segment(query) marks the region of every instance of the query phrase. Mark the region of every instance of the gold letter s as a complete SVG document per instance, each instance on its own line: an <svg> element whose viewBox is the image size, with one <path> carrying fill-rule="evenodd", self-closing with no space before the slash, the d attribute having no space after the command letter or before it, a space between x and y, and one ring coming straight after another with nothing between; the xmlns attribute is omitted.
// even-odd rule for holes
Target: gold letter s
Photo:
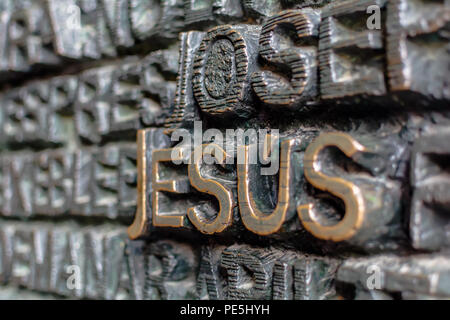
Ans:
<svg viewBox="0 0 450 320"><path fill-rule="evenodd" d="M336 242L346 240L352 237L363 224L365 209L364 199L360 189L354 184L342 178L336 177L330 177L322 173L318 159L320 152L326 148L334 146L340 149L346 156L351 157L356 153L365 151L365 147L360 144L349 135L344 133L326 133L321 135L309 145L305 152L304 161L304 173L307 180L316 188L330 193L338 197L344 201L345 207L345 214L343 219L335 225L331 226L323 226L317 220L315 210L313 204L302 205L298 206L297 211L300 219L304 227L316 237L325 240L331 240Z"/></svg>
<svg viewBox="0 0 450 320"><path fill-rule="evenodd" d="M220 208L216 218L213 221L209 222L202 221L198 207L193 207L188 209L188 217L193 225L201 232L207 234L212 234L221 232L229 226L232 222L232 211L234 204L232 191L228 188L214 179L202 177L200 170L202 157L207 154L213 155L217 159L219 159L220 164L224 163L227 156L226 152L217 145L213 144L203 145L196 147L201 149L201 157L194 157L194 162L188 165L189 178L192 186L194 186L197 190L214 196L218 199Z"/></svg>

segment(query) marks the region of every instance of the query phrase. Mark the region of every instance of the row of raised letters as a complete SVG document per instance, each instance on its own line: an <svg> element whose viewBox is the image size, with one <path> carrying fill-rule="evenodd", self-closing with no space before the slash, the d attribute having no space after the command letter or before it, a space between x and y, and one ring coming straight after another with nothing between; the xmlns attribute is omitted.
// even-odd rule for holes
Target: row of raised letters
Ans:
<svg viewBox="0 0 450 320"><path fill-rule="evenodd" d="M278 110L283 107L296 110L305 110L333 99L370 96L372 101L385 102L405 105L418 104L420 100L409 99L401 92L407 92L413 97L421 96L433 101L448 100L450 96L447 78L449 60L448 39L445 34L445 27L449 20L449 5L432 1L414 0L396 0L387 2L382 0L350 0L333 2L319 9L302 9L282 11L267 19L262 27L254 25L222 25L205 32L190 32L181 34L180 62L177 95L174 112L166 124L169 130L183 125L193 117L197 103L204 114L222 121L234 116L245 117L253 113L256 103L252 89L261 102ZM368 18L366 11L370 5L378 5L380 20L387 22L378 29L370 29L365 25ZM396 98L392 99L390 92L396 94ZM375 100L376 95L385 100ZM403 16L412 17L408 21Z"/></svg>
<svg viewBox="0 0 450 320"><path fill-rule="evenodd" d="M68 213L78 215L107 217L112 219L122 216L129 216L133 213L136 203L135 197L136 187L136 149L134 144L109 145L101 148L83 148L74 152L66 150L45 151L32 156L20 154L0 157L0 214L4 216L21 217L28 217L38 215L63 215Z"/></svg>
<svg viewBox="0 0 450 320"><path fill-rule="evenodd" d="M149 223L159 227L185 227L188 219L196 229L206 234L220 233L231 226L236 205L238 205L243 224L249 230L260 235L268 235L280 231L287 218L292 218L292 205L297 206L296 210L303 226L317 238L336 241L347 240L353 238L363 241L379 235L379 228L394 221L400 210L398 203L400 196L398 183L388 178L386 172L377 172L380 179L362 174L353 177L345 172L333 172L349 178L345 179L327 173L327 170L318 169L325 160L318 156L326 149L336 147L348 157L370 170L370 155L376 155L382 165L384 153L389 153L389 147L376 151L368 148L346 133L325 133L316 138L305 150L304 145L300 139L293 138L282 141L280 148L280 163L277 204L271 213L263 212L255 201L255 194L262 194L252 181L255 177L262 178L248 162L249 146L238 147L245 156L243 164L237 164L237 182L227 181L224 177L209 171L206 175L200 156L188 163L187 176L171 175L169 168L163 168L164 164L172 162L178 148L148 151L147 145L147 131L140 131L138 142L138 206L135 221L128 231L133 239L146 234ZM341 221L333 224L333 218L328 219L321 215L319 207L311 203L294 203L293 199L300 190L294 190L298 185L295 171L303 168L304 178L317 189L328 192L345 202L345 214ZM171 194L184 194L192 192L189 185L193 186L196 191L215 197L219 203L219 211L215 214L212 208L201 205L187 208L165 198ZM212 156L223 161L228 156L221 147L212 145L200 146L202 157ZM303 152L303 164L294 162L294 152ZM148 197L147 192L152 192L151 205L147 205ZM237 197L234 193L237 183ZM146 214L150 207L152 214ZM151 171L151 177L146 174Z"/></svg>
<svg viewBox="0 0 450 320"><path fill-rule="evenodd" d="M203 157L209 156L224 164L228 156L225 150L214 144L198 146L201 157L193 157L188 165L173 165L173 161L182 159L182 150L177 147L170 149L156 149L150 143L155 140L155 131L141 130L138 134L138 205L134 223L129 227L129 236L134 239L146 235L151 227L192 228L206 234L221 233L225 231L238 232L233 224L238 213L245 228L259 235L288 232L293 229L304 228L317 238L336 242L345 241L357 245L374 244L376 239L383 239L385 248L389 237L398 238L403 233L401 225L401 214L402 182L408 177L395 178L407 152L404 145L394 137L379 139L371 137L361 137L357 139L346 133L323 133L309 143L298 138L290 138L281 142L279 160L280 165L277 197L272 197L273 190L264 189L266 178L260 175L255 165L250 165L248 158L249 146L237 147L245 155L244 162L237 164L237 174L224 174L201 161ZM448 151L440 147L445 139L446 135L418 138L413 149L411 175L414 191L410 232L415 248L437 249L448 242L443 225L438 223L438 209L430 208L427 204L432 199L444 205L445 191L431 178L440 176L445 181L445 169L438 167ZM334 207L342 213L342 217L336 216L336 211L321 202L329 198L340 199L341 206ZM264 195L276 199L269 211L262 205L266 200ZM212 199L216 199L218 207L204 204ZM426 237L431 228L436 229L432 238ZM308 185L320 192L321 196L314 195ZM422 177L425 168L430 168L429 176ZM425 226L417 222L425 219L430 220ZM301 224L293 224L294 216L298 217ZM201 194L208 195L209 199L202 198ZM173 159L178 154L181 159Z"/></svg>
<svg viewBox="0 0 450 320"><path fill-rule="evenodd" d="M0 98L0 143L10 147L32 146L36 148L57 147L73 143L77 136L83 144L94 144L114 140L134 140L137 128L161 125L170 111L173 99L174 84L159 73L158 68L163 68L166 74L176 75L176 70L171 70L166 56L176 55L176 51L167 50L150 55L140 60L125 61L119 65L88 70L77 76L67 76L57 77L47 81L37 82L9 92Z"/></svg>
<svg viewBox="0 0 450 320"><path fill-rule="evenodd" d="M276 1L270 4L262 6L257 1L219 0L198 3L190 0L94 0L90 1L76 0L67 0L63 2L59 0L3 0L0 6L0 71L28 72L32 66L40 65L62 65L64 58L77 59L99 59L103 57L114 57L124 49L132 47L150 39L161 45L176 41L179 32L195 26L210 26L220 23L244 21L250 16L261 17L280 9L280 4Z"/></svg>
<svg viewBox="0 0 450 320"><path fill-rule="evenodd" d="M235 56L235 76L232 95L243 98L239 92L248 88L241 83L249 80L258 97L268 105L301 107L305 101L313 102L320 98L328 99L357 95L385 95L388 87L393 91L412 91L437 99L449 99L449 93L446 81L448 61L448 38L445 31L450 8L447 2L419 0L350 0L336 1L320 7L281 11L284 6L275 1L263 5L256 1L216 1L199 5L190 0L162 1L138 0L93 0L87 5L83 1L69 0L63 3L58 0L29 2L8 0L0 6L2 17L0 21L0 70L27 71L30 65L60 64L60 56L79 59L84 57L97 59L102 56L116 56L116 48L133 46L135 41L157 38L163 43L176 40L179 32L187 30L200 22L202 26L233 22L245 22L249 16L265 18L262 29L256 26L236 27L222 26L208 32L197 55L194 73L207 75L201 82L220 71L204 71L209 61L212 68L228 62L219 56L229 54ZM225 88L199 88L195 90L202 107L211 106L210 100L222 100ZM369 28L367 8L377 5L380 29ZM258 57L258 37L260 58L268 65L267 70L253 70L252 66ZM230 112L218 101L210 112L215 113L214 109ZM218 58L211 58L208 51L219 53ZM320 97L317 75L320 70ZM384 81L387 70L389 84ZM290 45L301 42L303 46ZM284 78L279 73L291 75Z"/></svg>
<svg viewBox="0 0 450 320"><path fill-rule="evenodd" d="M140 241L128 241L120 230L107 227L97 228L81 228L70 225L56 227L45 224L27 225L5 223L0 232L0 283L11 283L42 292L50 292L70 297L100 299L185 299L190 298L231 299L332 299L338 296L333 282L338 266L338 260L319 257L311 255L307 256L292 251L254 248L245 245L221 246L203 246L199 252L188 244L165 240L146 244ZM249 281L250 274L256 279L255 283L243 286Z"/></svg>
<svg viewBox="0 0 450 320"><path fill-rule="evenodd" d="M167 240L160 240L148 243L128 240L122 230L106 226L83 228L73 225L61 225L57 227L41 223L27 224L2 222L0 233L0 284L12 283L33 290L52 293L69 297L96 299L262 299L300 300L353 298L389 298L389 292L401 293L403 298L422 296L447 298L450 294L447 286L443 285L449 272L449 258L441 254L414 255L402 257L387 255L346 259L328 258L274 247L262 248L236 244L230 246L202 244L200 251L191 244ZM345 282L355 286L353 295Z"/></svg>

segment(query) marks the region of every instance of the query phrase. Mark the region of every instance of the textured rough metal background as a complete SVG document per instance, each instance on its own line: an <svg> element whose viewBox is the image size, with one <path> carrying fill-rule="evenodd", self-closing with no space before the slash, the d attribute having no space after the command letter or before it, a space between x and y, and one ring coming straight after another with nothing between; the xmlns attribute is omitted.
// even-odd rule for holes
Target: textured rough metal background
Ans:
<svg viewBox="0 0 450 320"><path fill-rule="evenodd" d="M414 299L450 298L450 19L450 0L1 0L0 5L0 299ZM162 165L161 173L152 172L152 151L173 146L167 136L177 128L193 129L195 120L202 120L204 129L279 129L281 140L294 143L286 177L257 175L252 168L231 166L219 174L233 204L229 228L213 235L202 233L187 217L179 228L155 227L152 223L152 193L157 186L151 179L156 173L187 184L187 166ZM309 207L325 226L334 225L345 217L350 204L315 178L311 163L311 149L323 142L318 170L330 177L344 178L350 189L360 191L362 223L346 234L321 236L303 218ZM190 186L176 194L162 191L159 207L165 215L184 215L193 206L208 220L220 210L217 199ZM250 181L249 189L263 217L281 206L285 217L281 226L268 233L246 220L242 176ZM138 152L137 133L140 129L146 146L141 159L146 165L145 204L138 209ZM140 209L147 221L138 240L131 240L126 232ZM350 154L333 142L356 141L365 148ZM278 179L289 182L288 202L282 202ZM380 29L368 28L368 19L379 13ZM69 286L77 267L80 287ZM206 174L218 174L211 168L204 168Z"/></svg>

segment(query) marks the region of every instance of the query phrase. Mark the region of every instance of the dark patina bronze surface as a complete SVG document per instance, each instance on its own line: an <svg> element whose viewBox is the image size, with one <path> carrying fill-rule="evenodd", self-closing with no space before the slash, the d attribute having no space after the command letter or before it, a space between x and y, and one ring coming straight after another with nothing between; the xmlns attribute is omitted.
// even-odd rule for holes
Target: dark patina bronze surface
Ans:
<svg viewBox="0 0 450 320"><path fill-rule="evenodd" d="M170 299L450 299L450 1L415 0L57 0L1 0L0 5L0 298ZM173 133L195 133L198 122L204 133L210 128L226 137L227 130L279 130L276 147L269 144L270 133L259 144L248 140L242 144L227 138L219 148L216 135L203 136L196 152L216 159L217 164L205 164L170 138ZM252 164L249 159L252 148L263 144L264 158L276 159L280 169L275 174L261 175L271 164ZM242 164L234 153L245 155Z"/></svg>

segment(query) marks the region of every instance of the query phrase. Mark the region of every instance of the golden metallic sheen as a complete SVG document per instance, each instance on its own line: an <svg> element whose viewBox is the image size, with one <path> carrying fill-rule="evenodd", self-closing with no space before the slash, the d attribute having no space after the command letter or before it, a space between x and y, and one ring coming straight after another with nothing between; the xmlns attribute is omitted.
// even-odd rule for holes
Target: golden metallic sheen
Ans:
<svg viewBox="0 0 450 320"><path fill-rule="evenodd" d="M322 173L319 158L319 154L326 148L335 146L340 149L346 156L351 157L357 153L365 151L365 147L360 144L349 135L344 133L326 133L322 134L311 143L306 150L304 158L304 171L306 179L316 188L330 193L338 197L344 201L345 207L345 214L342 220L336 224L331 226L325 226L320 223L317 218L318 214L313 204L299 205L297 211L300 219L304 227L316 237L324 240L341 241L346 240L354 236L363 223L365 212L365 208L363 196L359 187L348 181L338 177L330 177Z"/></svg>
<svg viewBox="0 0 450 320"><path fill-rule="evenodd" d="M188 217L193 225L201 232L207 234L212 234L221 232L227 228L232 222L232 212L234 205L232 190L219 182L218 179L203 177L201 171L201 160L204 155L209 154L215 157L219 162L219 164L223 164L228 155L226 153L222 148L217 145L211 144L205 144L197 147L201 153L202 157L199 157L192 162L188 167L189 177L191 185L201 192L209 194L217 198L220 208L216 218L212 222L207 222L201 218L201 213L198 207L193 207L188 209ZM199 152L194 152L194 156Z"/></svg>
<svg viewBox="0 0 450 320"><path fill-rule="evenodd" d="M245 152L245 160L244 164L238 164L238 188L239 206L243 224L251 231L260 235L268 235L277 232L281 227L285 220L290 198L290 183L292 178L290 174L291 162L291 155L293 147L295 143L294 139L282 141L281 146L279 181L278 202L276 207L272 213L268 215L259 210L250 191L249 166L249 146L241 146L241 152ZM269 153L266 148L265 153L267 156Z"/></svg>
<svg viewBox="0 0 450 320"><path fill-rule="evenodd" d="M130 239L136 239L144 235L146 231L147 222L146 203L146 182L147 178L146 165L146 142L145 138L146 134L146 130L139 130L137 134L137 156L138 190L137 209L134 221L127 231Z"/></svg>
<svg viewBox="0 0 450 320"><path fill-rule="evenodd" d="M185 193L189 187L187 179L186 180L161 180L160 162L164 162L181 161L183 158L182 148L174 148L172 149L166 149L154 150L152 154L152 186L153 190L152 197L152 220L153 226L164 227L180 227L184 226L185 215L173 215L165 214L167 215L160 214L159 205L160 192Z"/></svg>

